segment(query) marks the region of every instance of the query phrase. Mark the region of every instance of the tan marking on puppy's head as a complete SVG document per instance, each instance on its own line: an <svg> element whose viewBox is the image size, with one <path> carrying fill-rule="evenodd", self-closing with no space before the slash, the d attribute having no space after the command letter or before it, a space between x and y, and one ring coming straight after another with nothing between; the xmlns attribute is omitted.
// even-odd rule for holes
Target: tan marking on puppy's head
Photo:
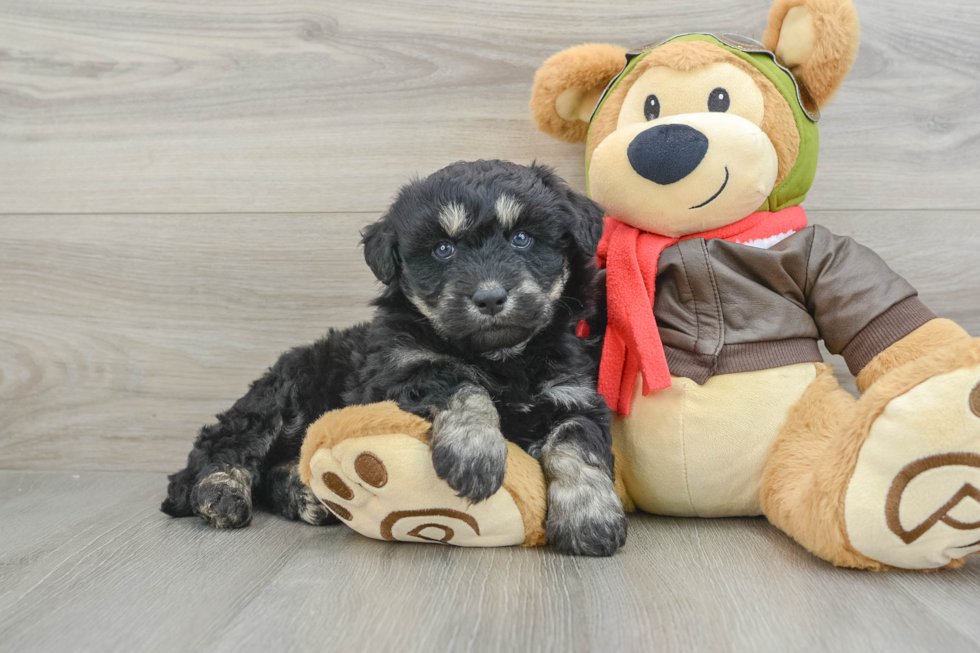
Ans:
<svg viewBox="0 0 980 653"><path fill-rule="evenodd" d="M511 228L516 224L523 206L514 198L505 194L501 194L497 199L495 203L495 212L499 223L506 228Z"/></svg>
<svg viewBox="0 0 980 653"><path fill-rule="evenodd" d="M466 227L468 222L465 208L459 204L454 202L448 204L441 209L438 215L439 222L449 237L457 237Z"/></svg>

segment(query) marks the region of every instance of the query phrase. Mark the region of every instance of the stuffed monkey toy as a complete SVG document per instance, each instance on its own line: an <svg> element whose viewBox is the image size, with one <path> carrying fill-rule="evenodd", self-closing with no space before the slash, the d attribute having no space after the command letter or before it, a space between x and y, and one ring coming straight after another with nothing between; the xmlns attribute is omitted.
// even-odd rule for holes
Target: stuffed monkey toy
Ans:
<svg viewBox="0 0 980 653"><path fill-rule="evenodd" d="M613 428L617 489L625 507L662 515L708 517L761 515L816 555L836 565L873 570L958 567L980 544L980 344L954 323L934 317L910 286L869 249L807 222L803 202L816 173L819 111L826 107L857 57L859 38L858 16L850 0L775 0L762 43L731 35L685 34L636 50L593 43L553 55L536 74L530 109L539 129L556 138L585 144L588 192L609 214L597 261L605 269L606 311L580 331L603 339L598 388L616 413ZM430 540L476 546L543 543L544 483L535 459L512 446L503 489L484 504L465 506L435 479L425 444L426 423L387 405L343 409L370 422L382 411L383 423L351 429L330 413L311 427L301 463L303 477L332 510L359 532L381 539ZM841 388L816 347L819 339L846 361L863 396L857 400ZM379 467L402 484L388 499L377 499L374 483Z"/></svg>

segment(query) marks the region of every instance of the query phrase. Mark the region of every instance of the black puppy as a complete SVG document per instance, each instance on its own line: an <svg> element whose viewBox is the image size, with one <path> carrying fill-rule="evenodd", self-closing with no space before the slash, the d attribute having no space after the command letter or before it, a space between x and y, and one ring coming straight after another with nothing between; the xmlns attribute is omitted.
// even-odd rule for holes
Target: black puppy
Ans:
<svg viewBox="0 0 980 653"><path fill-rule="evenodd" d="M609 410L595 389L596 370L583 342L573 334L574 325L588 311L595 273L592 261L602 229L602 209L570 188L548 168L497 161L459 162L404 187L387 214L362 232L366 262L386 287L377 300L374 321L341 331L331 330L323 340L286 352L217 423L202 428L184 470L172 475L163 511L176 517L197 514L216 527L243 527L251 520L252 490L284 516L320 525L334 520L299 478L297 462L306 427L326 411L349 405L393 399L404 409L433 421L431 446L435 471L460 495L478 503L498 491L504 477L506 456L505 436L540 459L548 484L548 542L562 552L610 556L626 539L626 517L614 491Z"/></svg>

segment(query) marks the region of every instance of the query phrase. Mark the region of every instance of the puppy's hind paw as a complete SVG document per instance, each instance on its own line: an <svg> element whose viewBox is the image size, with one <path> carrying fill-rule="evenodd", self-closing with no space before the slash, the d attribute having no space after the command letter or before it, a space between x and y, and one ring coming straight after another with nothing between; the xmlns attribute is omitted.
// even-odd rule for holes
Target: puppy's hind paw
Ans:
<svg viewBox="0 0 980 653"><path fill-rule="evenodd" d="M302 482L297 462L288 462L271 468L266 475L263 487L264 497L274 510L288 520L301 521L316 526L334 524L339 521L321 502L310 488Z"/></svg>
<svg viewBox="0 0 980 653"><path fill-rule="evenodd" d="M168 481L167 497L161 505L161 511L173 517L187 517L193 514L190 496L196 480L194 470L186 468L169 476Z"/></svg>
<svg viewBox="0 0 980 653"><path fill-rule="evenodd" d="M321 526L335 524L340 520L328 510L308 487L303 486L303 495L300 500L300 505L298 513L298 519L308 524L315 526Z"/></svg>
<svg viewBox="0 0 980 653"><path fill-rule="evenodd" d="M207 524L220 529L245 527L251 522L252 514L251 475L246 470L239 468L230 468L210 474L197 483L190 496L194 511Z"/></svg>

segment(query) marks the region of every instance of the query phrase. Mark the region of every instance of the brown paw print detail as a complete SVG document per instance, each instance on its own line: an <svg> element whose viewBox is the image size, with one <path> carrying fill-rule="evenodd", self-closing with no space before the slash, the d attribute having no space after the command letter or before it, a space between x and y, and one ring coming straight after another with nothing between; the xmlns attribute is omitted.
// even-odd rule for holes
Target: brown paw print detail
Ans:
<svg viewBox="0 0 980 653"><path fill-rule="evenodd" d="M423 524L408 532L408 535L432 542L441 543L448 543L456 535L453 529L445 525L430 523ZM422 534L423 531L430 528L441 529L445 535L441 538L432 538Z"/></svg>
<svg viewBox="0 0 980 653"><path fill-rule="evenodd" d="M460 528L469 528L475 535L480 536L480 526L473 516L458 510L447 508L431 508L429 509L403 510L390 512L380 525L380 534L385 540L394 541L398 540L393 531L397 523L404 519L424 517L429 519L414 527L402 536L430 542L450 544ZM366 451L358 454L354 461L353 468L359 480L368 486L375 488L383 488L389 481L387 469L381 459L374 453ZM355 491L336 473L329 471L322 474L321 479L325 487L338 498L345 501L352 501L355 497ZM332 512L344 521L352 521L353 517L349 509L332 501L321 499L322 503ZM454 526L439 522L450 521ZM433 536L432 530L441 535Z"/></svg>
<svg viewBox="0 0 980 653"><path fill-rule="evenodd" d="M379 488L383 487L388 481L388 476L386 468L382 461L374 454L369 452L365 452L358 455L354 462L354 470L363 481L372 487Z"/></svg>
<svg viewBox="0 0 980 653"><path fill-rule="evenodd" d="M351 521L353 518L352 514L345 508L333 502L321 498L322 503L333 513L338 517L347 521Z"/></svg>
<svg viewBox="0 0 980 653"><path fill-rule="evenodd" d="M325 472L322 476L322 480L325 486L332 492L341 498L350 501L355 497L352 489L336 474L332 472Z"/></svg>
<svg viewBox="0 0 980 653"><path fill-rule="evenodd" d="M349 500L353 499L354 494L350 487L338 476L332 472L326 472L321 477L324 484L328 489L342 499ZM350 521L354 518L347 509L340 505L322 498L321 502L333 513L340 518L346 521Z"/></svg>
<svg viewBox="0 0 980 653"><path fill-rule="evenodd" d="M395 511L389 514L382 522L380 531L383 538L390 541L396 541L392 531L396 523L402 519L416 517L427 517L431 516L444 517L461 521L470 527L476 535L480 535L479 523L472 516L457 510L438 508L432 509ZM443 543L449 543L455 535L455 531L448 526L434 523L425 523L409 531L407 535L419 538L428 541ZM431 538L421 534L426 528L436 528L443 531L444 537L440 539Z"/></svg>
<svg viewBox="0 0 980 653"><path fill-rule="evenodd" d="M362 480L369 485L376 488L381 488L387 483L388 477L386 468L380 459L371 452L363 452L355 459L354 466L355 471ZM344 500L350 501L355 497L354 492L335 472L325 472L321 477L324 484L332 493ZM341 505L325 499L321 499L322 503L332 512L339 517L347 521L351 521L353 517L349 511Z"/></svg>
<svg viewBox="0 0 980 653"><path fill-rule="evenodd" d="M968 497L980 503L980 489L967 482L954 494L950 500L917 526L910 530L904 530L900 520L900 506L904 490L919 475L934 469L947 466L966 466L980 468L980 454L961 452L927 456L904 467L894 480L888 494L885 507L886 522L890 530L907 544L913 543L940 521L957 530L969 530L980 529L980 521L968 523L957 520L947 514ZM971 406L980 416L980 407L974 407L974 402L980 403L980 386L976 387L971 396ZM968 548L980 543L979 541L959 548Z"/></svg>
<svg viewBox="0 0 980 653"><path fill-rule="evenodd" d="M980 384L976 385L970 395L969 405L973 413L979 417L980 417Z"/></svg>

